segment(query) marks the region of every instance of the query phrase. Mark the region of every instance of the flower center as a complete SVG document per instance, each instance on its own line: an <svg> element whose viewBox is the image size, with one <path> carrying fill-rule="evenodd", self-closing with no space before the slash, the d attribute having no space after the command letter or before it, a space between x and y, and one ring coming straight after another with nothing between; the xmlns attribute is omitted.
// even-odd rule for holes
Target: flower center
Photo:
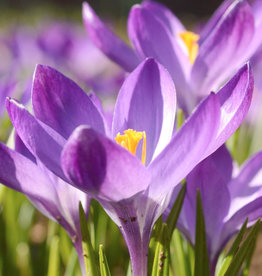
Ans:
<svg viewBox="0 0 262 276"><path fill-rule="evenodd" d="M141 159L142 163L145 164L146 156L146 136L145 131L141 132L134 131L133 129L127 129L129 130L125 130L123 135L122 136L119 132L115 138L116 142L120 145L126 149L134 155L136 155L136 151L139 141L143 138L142 154Z"/></svg>
<svg viewBox="0 0 262 276"><path fill-rule="evenodd" d="M189 58L191 64L193 64L197 56L198 52L199 46L197 42L200 36L192 32L188 31L183 31L185 32L179 33L179 35L182 39L186 46L188 50Z"/></svg>

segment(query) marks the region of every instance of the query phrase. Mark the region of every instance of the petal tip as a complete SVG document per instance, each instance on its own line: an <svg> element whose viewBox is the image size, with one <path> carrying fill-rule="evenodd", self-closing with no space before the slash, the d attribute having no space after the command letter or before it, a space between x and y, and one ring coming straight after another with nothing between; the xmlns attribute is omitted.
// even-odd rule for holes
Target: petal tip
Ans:
<svg viewBox="0 0 262 276"><path fill-rule="evenodd" d="M93 21L94 17L94 11L90 5L89 3L85 2L83 2L82 7L82 15L85 22L87 22L91 23Z"/></svg>

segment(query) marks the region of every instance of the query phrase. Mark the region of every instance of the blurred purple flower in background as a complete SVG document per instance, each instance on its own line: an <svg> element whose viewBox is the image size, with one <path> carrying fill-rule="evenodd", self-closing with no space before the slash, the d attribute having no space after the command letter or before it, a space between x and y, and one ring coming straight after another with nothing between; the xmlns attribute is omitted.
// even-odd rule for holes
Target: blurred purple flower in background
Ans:
<svg viewBox="0 0 262 276"><path fill-rule="evenodd" d="M233 173L233 161L225 146L223 146L199 164L186 178L187 185L187 189L183 207L178 222L178 226L189 240L194 245L195 229L196 197L197 189L199 189L201 194L203 205L205 221L208 249L211 266L214 274L217 259L223 248L228 241L241 227L248 216L250 226L255 223L262 213L262 181L261 177L262 169L262 152L258 153L248 160L237 173Z"/></svg>
<svg viewBox="0 0 262 276"><path fill-rule="evenodd" d="M69 73L77 81L85 84L90 89L98 93L112 93L116 94L120 87L124 78L124 74L118 66L114 64L101 53L86 36L82 27L75 24L63 22L49 22L43 27L41 29L36 40L38 45L42 51L50 60L56 61L53 64L41 61L47 65L54 66L58 69L62 70L65 73Z"/></svg>
<svg viewBox="0 0 262 276"><path fill-rule="evenodd" d="M258 0L251 6L245 1L224 1L219 8L203 28L199 36L186 30L182 24L167 8L160 4L152 1L145 1L131 9L128 20L128 35L134 47L134 50L127 46L124 42L114 35L98 17L86 2L83 6L83 18L89 36L99 49L127 71L131 71L144 57L153 57L166 67L174 80L176 86L179 105L188 115L203 96L222 84L245 62L253 55L262 42L261 31L262 0Z"/></svg>
<svg viewBox="0 0 262 276"><path fill-rule="evenodd" d="M32 73L36 64L41 63L55 67L66 73L88 89L105 97L115 95L123 82L124 74L123 70L106 58L92 43L86 36L85 32L82 27L74 23L59 21L43 22L36 27L22 26L10 26L0 34L0 55L1 59L0 70L0 112L3 116L5 97L12 96L20 99L23 104L27 104L30 98L32 82Z"/></svg>

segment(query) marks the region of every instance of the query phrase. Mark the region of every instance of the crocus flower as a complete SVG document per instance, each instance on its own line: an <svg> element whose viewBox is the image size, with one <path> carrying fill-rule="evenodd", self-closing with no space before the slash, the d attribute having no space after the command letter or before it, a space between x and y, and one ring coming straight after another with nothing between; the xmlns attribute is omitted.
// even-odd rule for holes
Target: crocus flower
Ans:
<svg viewBox="0 0 262 276"><path fill-rule="evenodd" d="M144 1L131 9L128 20L128 35L134 49L129 47L110 30L106 26L87 3L83 3L83 19L89 36L101 51L127 71L131 71L144 57L154 57L169 71L176 85L179 106L188 114L202 97L211 91L215 90L231 76L256 50L261 43L261 13L262 1L258 0L251 6L245 1L231 1L224 1L220 7L198 35L186 30L182 24L167 8L160 4L152 1Z"/></svg>
<svg viewBox="0 0 262 276"><path fill-rule="evenodd" d="M26 195L36 208L46 216L51 219L59 223L67 232L71 238L79 257L81 269L84 276L85 270L82 247L80 224L78 212L78 207L80 200L87 215L90 198L85 194L67 183L47 169L45 165L35 158L27 149L19 137L16 134L15 147L15 151L0 143L0 151L1 155L0 162L0 182L6 186L22 193Z"/></svg>
<svg viewBox="0 0 262 276"><path fill-rule="evenodd" d="M248 65L244 66L229 83L220 90L216 96L213 92L198 106L195 112L172 138L176 107L176 94L172 79L166 70L153 59L147 59L132 72L124 83L119 93L114 114L112 129L107 124L100 111L87 95L72 81L50 67L38 65L35 72L32 93L32 105L35 116L31 115L25 108L13 100L7 100L7 109L11 120L19 136L30 152L53 173L99 201L110 216L118 225L126 241L130 253L134 275L146 275L147 265L147 253L150 234L155 221L161 214L169 202L170 192L193 168L196 164L209 155L233 133L242 121L249 107L253 88L253 79ZM59 162L62 152L62 163Z"/></svg>
<svg viewBox="0 0 262 276"><path fill-rule="evenodd" d="M176 95L172 79L166 70L153 59L147 59L128 77L120 90L115 109L112 130L106 124L102 115L87 95L73 82L52 68L45 66L38 66L34 76L32 95L32 103L35 117L14 100L7 100L7 109L15 129L30 152L56 175L97 199L120 228L129 248L134 275L146 275L147 265L147 253L150 234L155 221L161 214L169 202L170 192L193 168L196 164L209 155L231 135L243 120L250 104L253 87L253 79L248 65L244 66L229 83L220 90L216 96L213 92L198 106L195 112L172 138L176 107ZM60 160L62 152L62 170ZM77 129L70 135L77 126Z"/></svg>
<svg viewBox="0 0 262 276"><path fill-rule="evenodd" d="M208 249L212 273L214 272L218 256L227 242L240 228L248 216L250 227L262 214L262 184L261 180L262 158L262 152L257 153L245 163L237 173L232 175L233 168L232 159L225 146L223 146L203 161L186 177L187 189L183 207L179 219L179 227L192 244L194 244L195 228L195 210L197 189L199 189L201 194L203 205Z"/></svg>

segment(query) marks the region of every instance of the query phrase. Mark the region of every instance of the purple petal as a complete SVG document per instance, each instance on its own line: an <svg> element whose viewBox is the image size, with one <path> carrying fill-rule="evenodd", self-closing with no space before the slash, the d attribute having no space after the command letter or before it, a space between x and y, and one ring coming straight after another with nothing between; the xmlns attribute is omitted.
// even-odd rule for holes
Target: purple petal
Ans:
<svg viewBox="0 0 262 276"><path fill-rule="evenodd" d="M224 146L223 146L195 167L193 171L188 176L186 179L187 187L186 198L185 203L190 206L184 206L182 213L185 212L184 216L187 220L187 224L185 227L189 226L188 232L191 233L191 240L194 240L195 232L195 218L197 189L201 190L200 191L203 205L207 238L208 246L210 252L213 252L213 249L216 243L223 225L223 221L227 214L230 204L230 196L227 185L231 178L232 168L232 160L230 155Z"/></svg>
<svg viewBox="0 0 262 276"><path fill-rule="evenodd" d="M262 1L260 0L258 0L254 2L252 6L252 10L255 22L255 32L252 40L249 47L247 55L248 55L248 58L250 58L262 43L261 35L262 29Z"/></svg>
<svg viewBox="0 0 262 276"><path fill-rule="evenodd" d="M172 80L167 71L153 59L147 59L133 72L128 77L120 90L116 105L113 122L113 136L115 137L118 133L130 128L139 131L145 131L147 139L147 149L146 164L149 164L152 158L158 154L168 143L172 136L176 107L175 88Z"/></svg>
<svg viewBox="0 0 262 276"><path fill-rule="evenodd" d="M65 143L65 139L57 133L46 125L42 124L28 112L25 107L14 100L8 98L6 102L6 107L11 120L14 127L20 137L27 148L35 157L39 159L52 171L65 180L65 177L60 166L60 156L62 148Z"/></svg>
<svg viewBox="0 0 262 276"><path fill-rule="evenodd" d="M41 169L41 175L44 174L50 186L50 192L47 198L42 200L47 202L44 207L39 200L34 197L29 193L26 193L24 189L20 191L25 193L33 204L44 214L49 217L55 220L63 226L67 231L71 237L75 236L79 239L81 239L80 234L81 233L79 219L79 201L81 201L84 209L87 213L89 208L90 198L84 193L65 182L60 178L55 175L50 171L40 162L35 160L34 156L30 153L18 135L15 132L15 147L17 151L34 162L35 164L37 163L39 169ZM52 199L57 208L57 214L53 213L50 209L53 206L47 203ZM46 182L42 182L40 177L40 181L36 181L39 186L38 191L43 195L41 191L41 185L45 185ZM25 172L26 174L26 170L24 167Z"/></svg>
<svg viewBox="0 0 262 276"><path fill-rule="evenodd" d="M229 217L242 207L248 204L258 197L262 195L262 152L259 152L246 162L243 166L240 172L237 177L232 180L229 185L229 189L232 200L231 206L230 208Z"/></svg>
<svg viewBox="0 0 262 276"><path fill-rule="evenodd" d="M150 173L151 171L153 181L150 186L150 192L153 193L153 197L162 197L160 196L166 194L171 190L202 160L206 157L205 153L207 146L214 139L219 127L220 115L220 107L218 97L212 93L198 107L191 117L184 124L177 134L172 139L168 146L157 157L151 164L149 167Z"/></svg>
<svg viewBox="0 0 262 276"><path fill-rule="evenodd" d="M29 159L36 164L37 163L36 159L27 148L17 133L16 131L15 134L15 151L19 152L21 154Z"/></svg>
<svg viewBox="0 0 262 276"><path fill-rule="evenodd" d="M215 88L239 67L246 59L246 52L254 33L254 20L250 6L244 1L235 1L227 10L216 26L200 47L198 56L193 66L191 75L193 90L197 91L198 95L206 95L210 90Z"/></svg>
<svg viewBox="0 0 262 276"><path fill-rule="evenodd" d="M256 112L257 111L252 112L251 116L253 115L255 118L256 121L258 113L260 110L260 104L261 100L260 100L262 95L261 95L260 91L262 91L262 79L260 76L262 75L260 74L262 71L262 46L261 46L252 57L252 58L250 61L254 74L255 83L255 87L258 89L257 98L256 104L258 111ZM253 103L251 104L254 104L254 100Z"/></svg>
<svg viewBox="0 0 262 276"><path fill-rule="evenodd" d="M103 118L95 106L82 89L71 80L52 68L47 66L39 65L36 68L34 77L32 95L32 101L35 117L48 125L67 139L75 128L81 124L85 124L89 125L96 130L102 133L105 133Z"/></svg>
<svg viewBox="0 0 262 276"><path fill-rule="evenodd" d="M220 102L222 115L221 117L219 130L216 139L209 146L207 153L210 154L224 143L236 130L242 122L250 106L251 102L254 84L253 75L249 64L247 64L242 67L232 79L221 89L217 93Z"/></svg>
<svg viewBox="0 0 262 276"><path fill-rule="evenodd" d="M132 49L130 48L112 32L108 29L105 25L95 13L88 3L84 2L83 5L83 18L86 29L90 38L99 49L108 57L115 62L121 66L127 71L132 71L136 67L139 62L138 58Z"/></svg>
<svg viewBox="0 0 262 276"><path fill-rule="evenodd" d="M219 21L222 17L228 8L235 0L226 0L221 3L221 4L217 9L212 16L205 25L200 34L199 44L201 45L203 41L207 38L219 22Z"/></svg>
<svg viewBox="0 0 262 276"><path fill-rule="evenodd" d="M161 21L162 21L164 25L168 27L169 31L175 36L179 33L180 33L186 30L185 29L183 25L177 17L167 8L163 5L159 3L151 1L147 2L143 2L142 4L143 8L144 8L149 11L156 17Z"/></svg>
<svg viewBox="0 0 262 276"><path fill-rule="evenodd" d="M187 88L186 77L189 73L191 66L188 58L177 41L179 35L177 32L176 37L171 33L169 24L165 25L166 21L163 21L163 17L159 18L159 13L155 14L153 10L148 10L146 5L135 5L130 12L128 22L128 31L129 37L141 58L152 57L162 64L168 70L172 77L179 92L178 99L179 104L183 107L187 106L188 102L193 101L188 94L191 91L185 91Z"/></svg>
<svg viewBox="0 0 262 276"><path fill-rule="evenodd" d="M71 236L78 235L78 239L81 239L80 235L81 231L80 229L79 214L79 202L81 201L83 208L87 214L89 207L90 199L87 194L86 194L72 186L55 175L50 171L42 164L38 164L38 165L48 178L54 187L56 196L57 197L55 202L60 212L60 218L58 221L69 233Z"/></svg>
<svg viewBox="0 0 262 276"><path fill-rule="evenodd" d="M54 188L48 179L36 165L35 163L18 153L10 149L3 144L0 143L0 151L1 155L0 162L0 179L1 183L15 190L25 194L29 197L36 201L45 206L49 205L49 204L53 206L56 199Z"/></svg>
<svg viewBox="0 0 262 276"><path fill-rule="evenodd" d="M80 233L80 228L78 216L78 204L81 199L85 211L88 205L88 200L85 194L66 183L61 179L60 179L42 166L38 166L30 160L19 153L12 150L0 143L0 152L1 156L0 163L0 179L1 183L8 187L25 194L36 207L46 216L55 220L63 226L68 232L72 236Z"/></svg>
<svg viewBox="0 0 262 276"><path fill-rule="evenodd" d="M82 126L77 128L70 137L62 153L62 166L66 175L72 182L74 186L87 193L93 196L97 196L107 200L118 201L132 196L146 189L149 182L149 176L146 169L140 161L126 150L104 136L86 127Z"/></svg>

